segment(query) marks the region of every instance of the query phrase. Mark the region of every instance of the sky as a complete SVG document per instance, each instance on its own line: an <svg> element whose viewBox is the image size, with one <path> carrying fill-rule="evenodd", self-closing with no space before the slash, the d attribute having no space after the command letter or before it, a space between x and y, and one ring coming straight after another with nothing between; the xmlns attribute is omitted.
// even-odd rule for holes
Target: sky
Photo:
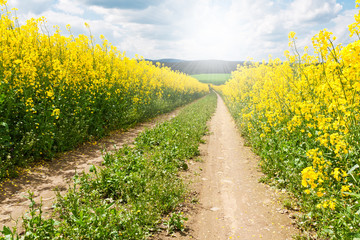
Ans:
<svg viewBox="0 0 360 240"><path fill-rule="evenodd" d="M59 26L63 34L67 36L66 25L70 24L74 35L83 34L90 35L84 23L90 24L91 33L97 38L102 35L121 51L125 51L127 56L132 58L136 54L148 59L176 58L187 60L202 60L207 59L230 60L247 60L252 59L256 61L267 60L270 54L273 58L284 58L284 51L289 50L288 43L288 33L292 31L296 32L297 40L297 45L300 49L306 46L311 46L311 38L325 27L337 37L337 42L345 44L355 40L349 38L348 25L354 22L354 15L360 11L355 8L355 0L8 0L8 8L16 7L20 23L24 23L28 18L46 16L48 28L55 25Z"/></svg>

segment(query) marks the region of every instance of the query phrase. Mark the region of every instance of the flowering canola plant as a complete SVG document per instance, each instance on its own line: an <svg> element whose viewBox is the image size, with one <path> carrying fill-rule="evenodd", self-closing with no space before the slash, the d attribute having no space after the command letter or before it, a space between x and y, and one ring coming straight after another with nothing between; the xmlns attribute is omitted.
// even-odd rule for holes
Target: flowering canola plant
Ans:
<svg viewBox="0 0 360 240"><path fill-rule="evenodd" d="M299 54L296 44L296 33L289 32L289 44L293 53L285 51L286 61L270 58L268 62L245 64L232 73L232 78L223 86L215 87L224 97L232 113L253 146L262 157L261 165L264 171L282 187L286 187L294 193L296 198L300 199L300 206L302 210L309 213L302 216L300 227L316 227L320 236L328 238L346 239L360 235L360 205L358 201L360 197L360 170L359 166L360 150L360 39L360 11L355 17L355 22L349 26L350 36L357 36L357 40L346 45L334 44L336 37L325 28L312 38L312 44L315 51L314 55L310 55L306 47L303 54Z"/></svg>
<svg viewBox="0 0 360 240"><path fill-rule="evenodd" d="M23 25L18 24L17 17L12 17L13 12L7 10L6 1L2 0L0 4L1 8L0 36L0 179L11 175L11 169L15 166L23 165L30 161L52 157L54 153L70 149L82 142L104 136L111 130L121 128L184 104L206 94L208 90L207 85L200 83L195 79L160 65L156 65L141 59L130 59L108 42L104 37L100 36L102 43L97 45L93 36L80 35L76 37L71 34L71 26L66 26L71 36L63 36L57 26L53 35L43 33L46 28L46 19L42 17L37 19L30 19Z"/></svg>

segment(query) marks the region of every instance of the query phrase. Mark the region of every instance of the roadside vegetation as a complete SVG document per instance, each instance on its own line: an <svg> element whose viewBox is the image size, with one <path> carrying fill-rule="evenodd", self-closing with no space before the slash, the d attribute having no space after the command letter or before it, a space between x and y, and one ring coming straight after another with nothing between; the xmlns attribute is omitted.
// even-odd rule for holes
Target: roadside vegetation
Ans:
<svg viewBox="0 0 360 240"><path fill-rule="evenodd" d="M308 234L310 238L323 239L358 239L360 235L360 162L360 126L360 42L359 37L360 13L355 15L355 22L349 26L350 35L357 39L345 46L335 43L336 37L326 30L321 31L311 39L317 55L310 55L305 47L305 53L300 55L296 46L296 37L294 32L290 32L289 37L293 53L284 51L288 61L274 60L270 59L268 63L255 63L237 69L224 87L214 87L220 91L242 131L258 154L262 157L261 166L268 177L265 181L274 182L281 188L285 188L293 193L294 199L301 211L298 220L299 227L305 231L316 232L315 235Z"/></svg>
<svg viewBox="0 0 360 240"><path fill-rule="evenodd" d="M0 180L16 175L17 169L42 159L51 159L56 153L69 150L83 142L103 137L113 129L126 128L133 124L190 102L208 93L208 86L200 83L193 78L165 67L157 66L141 59L130 59L112 45L101 35L101 44L96 44L88 25L89 36L81 35L76 37L71 34L71 27L67 26L70 36L65 37L57 27L54 34L47 33L46 18L30 19L23 25L19 25L15 12L7 9L6 1L0 1L1 12L0 33L1 37L0 44Z"/></svg>
<svg viewBox="0 0 360 240"><path fill-rule="evenodd" d="M230 79L231 75L232 74L217 74L213 73L215 74L202 74L190 75L193 77L200 81L200 82L205 83L216 85L220 85L224 84Z"/></svg>
<svg viewBox="0 0 360 240"><path fill-rule="evenodd" d="M185 216L177 208L178 204L184 201L187 192L186 185L179 176L179 172L188 170L187 160L199 155L198 147L202 140L202 136L207 133L206 123L215 111L217 98L213 93L180 110L181 111L177 117L150 130L146 130L137 137L132 147L126 146L116 152L111 152L104 155L103 166L99 167L92 166L89 173L83 173L76 176L70 190L63 196L58 194L53 216L49 218L44 217L40 206L33 201L31 192L29 196L31 202L29 215L24 217L24 232L20 235L16 233L16 229L4 228L0 239L132 239L145 239L158 232L160 224L168 227L168 232L184 230Z"/></svg>

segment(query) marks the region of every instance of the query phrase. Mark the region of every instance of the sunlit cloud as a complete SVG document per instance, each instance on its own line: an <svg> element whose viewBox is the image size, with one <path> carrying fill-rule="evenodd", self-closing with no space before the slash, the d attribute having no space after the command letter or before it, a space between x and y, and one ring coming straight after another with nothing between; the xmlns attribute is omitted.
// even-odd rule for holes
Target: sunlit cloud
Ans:
<svg viewBox="0 0 360 240"><path fill-rule="evenodd" d="M337 36L339 41L346 43L350 41L348 35L347 26L353 22L353 16L358 10L354 10L354 4L350 4L346 1L332 0L272 0L199 0L195 1L185 0L158 0L154 1L136 0L131 1L125 0L118 1L112 0L107 1L93 0L26 0L28 1L12 0L11 5L19 8L18 15L23 23L27 18L45 16L49 26L59 25L65 33L65 25L70 24L74 34L89 34L83 22L89 22L92 34L96 37L103 35L114 45L131 57L137 54L153 59L167 58L245 60L249 57L259 60L266 59L270 56L283 58L283 51L288 49L288 32L294 30L297 34L299 48L311 44L311 37L320 30L326 28Z"/></svg>

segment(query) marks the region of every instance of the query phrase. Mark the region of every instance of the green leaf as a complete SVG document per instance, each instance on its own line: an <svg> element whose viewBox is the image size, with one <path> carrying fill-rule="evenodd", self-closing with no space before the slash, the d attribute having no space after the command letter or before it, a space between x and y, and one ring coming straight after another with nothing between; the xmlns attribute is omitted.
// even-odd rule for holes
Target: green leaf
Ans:
<svg viewBox="0 0 360 240"><path fill-rule="evenodd" d="M12 232L9 227L5 226L4 226L2 231L1 232L2 234L6 236L11 235L12 235Z"/></svg>
<svg viewBox="0 0 360 240"><path fill-rule="evenodd" d="M2 239L7 240L14 240L15 238L14 239L16 229L14 229L14 234L9 227L5 226L4 226L2 231L0 233L2 233L4 236L4 238Z"/></svg>
<svg viewBox="0 0 360 240"><path fill-rule="evenodd" d="M3 94L1 94L0 97L0 104L2 104L3 103L5 99L5 95Z"/></svg>
<svg viewBox="0 0 360 240"><path fill-rule="evenodd" d="M355 197L360 198L360 194L357 194L349 192L342 192L345 194L350 195Z"/></svg>
<svg viewBox="0 0 360 240"><path fill-rule="evenodd" d="M349 170L347 174L349 175L350 174L356 169L359 168L359 165L357 164L355 165Z"/></svg>
<svg viewBox="0 0 360 240"><path fill-rule="evenodd" d="M90 172L96 172L96 169L94 165L91 165L89 169Z"/></svg>

